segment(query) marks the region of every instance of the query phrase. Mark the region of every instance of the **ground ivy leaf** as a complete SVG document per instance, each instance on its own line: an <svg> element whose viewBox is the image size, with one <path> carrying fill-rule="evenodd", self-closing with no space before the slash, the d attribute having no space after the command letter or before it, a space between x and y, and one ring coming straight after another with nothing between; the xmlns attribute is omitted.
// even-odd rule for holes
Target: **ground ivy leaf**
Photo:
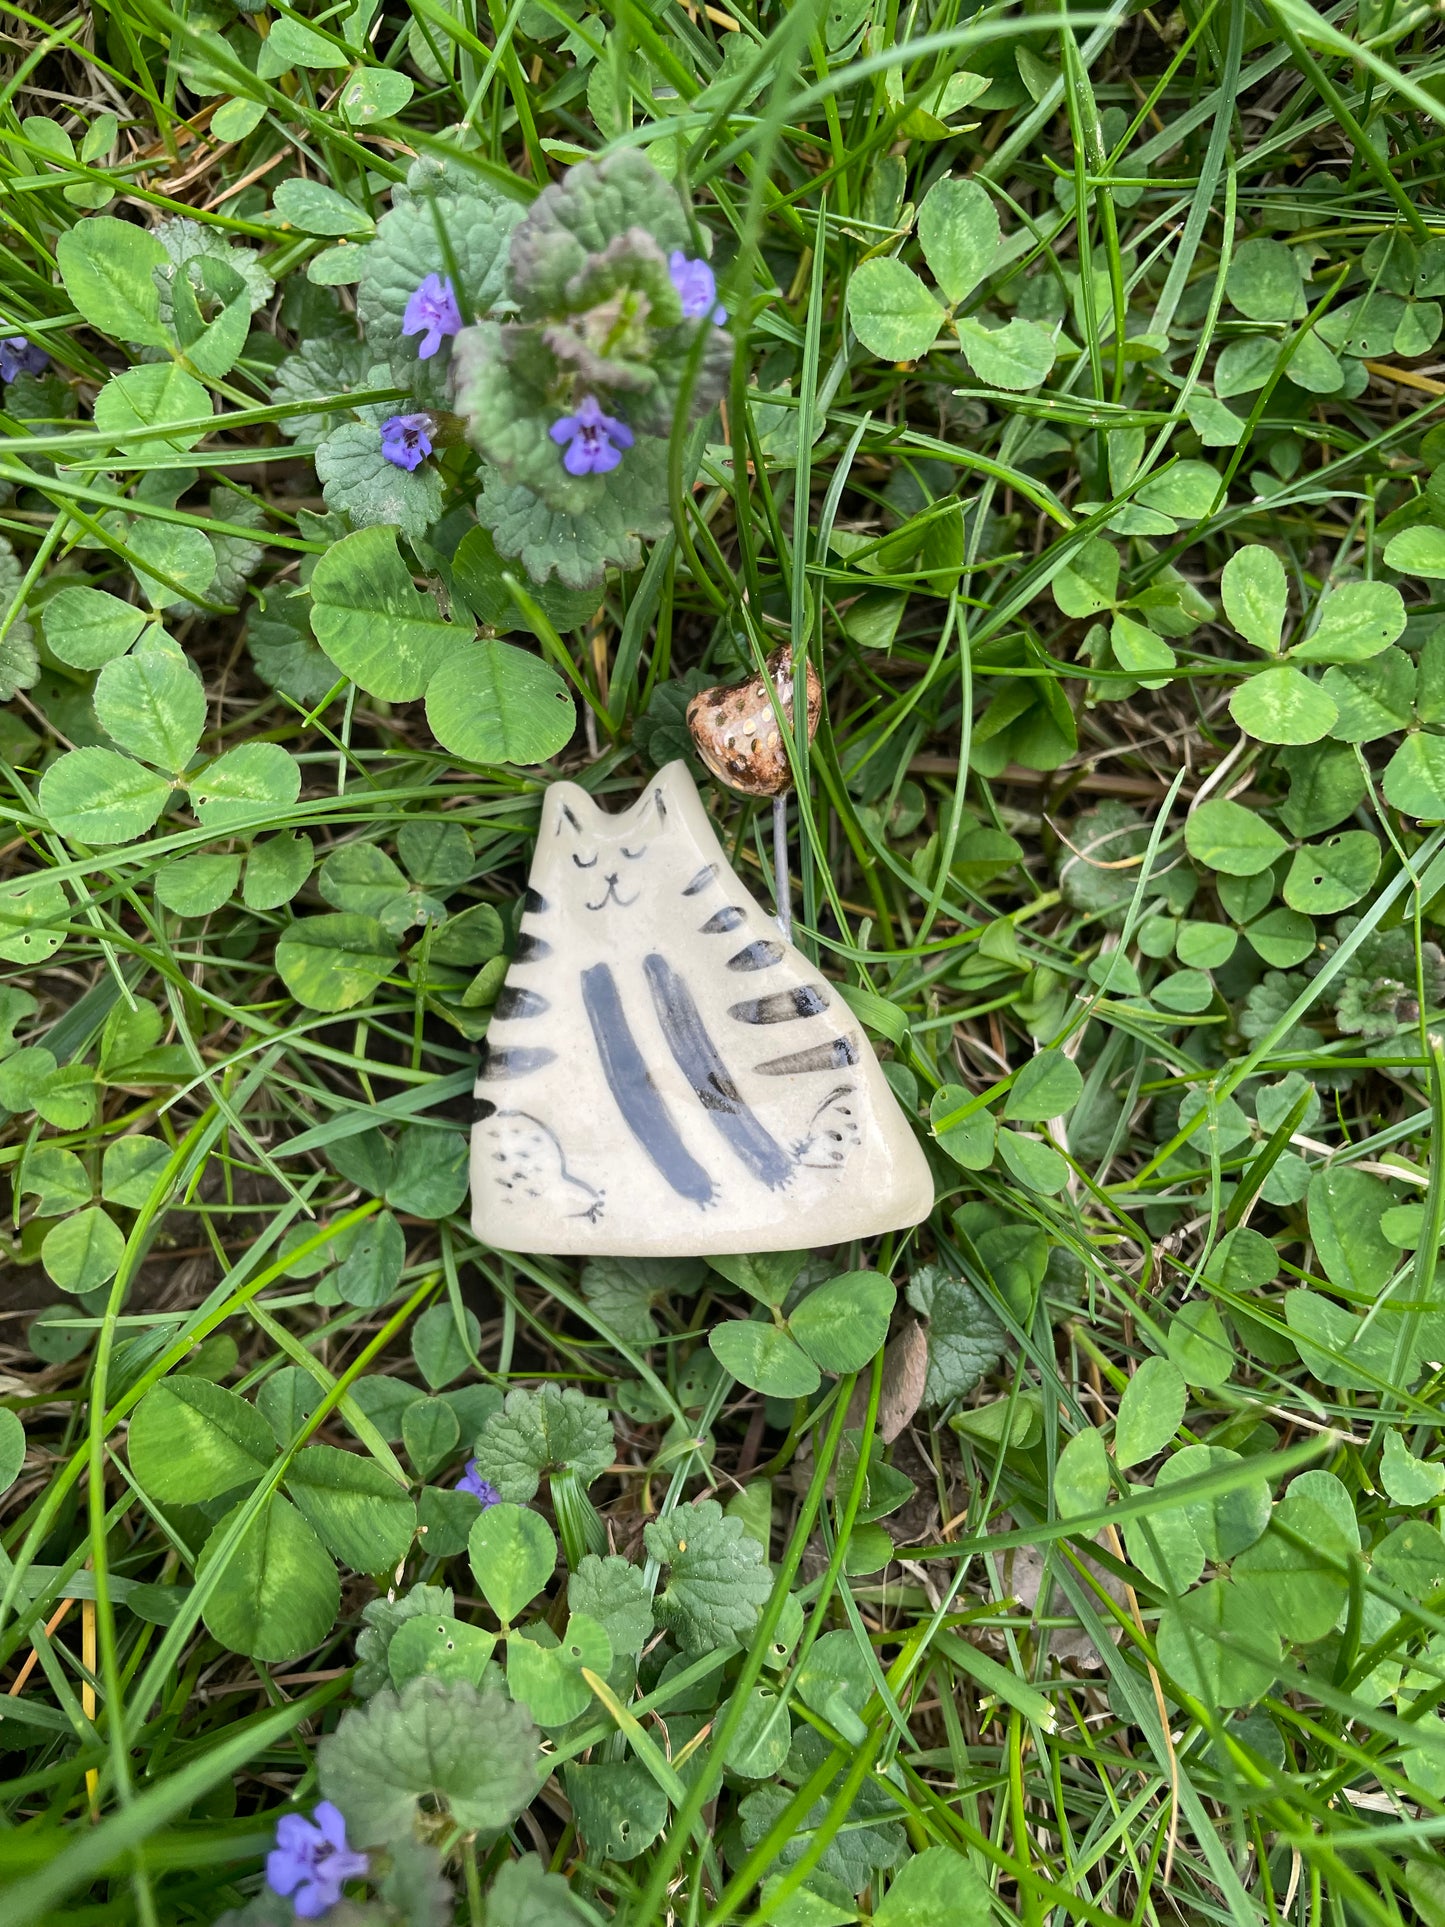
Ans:
<svg viewBox="0 0 1445 1927"><path fill-rule="evenodd" d="M614 1653L637 1656L653 1633L653 1616L651 1598L642 1569L617 1555L599 1556L588 1552L568 1581L567 1599L570 1611L585 1614L605 1629Z"/></svg>
<svg viewBox="0 0 1445 1927"><path fill-rule="evenodd" d="M742 1520L726 1516L715 1500L680 1507L644 1528L644 1540L649 1556L668 1568L668 1584L653 1603L656 1619L671 1632L684 1652L698 1656L721 1645L745 1642L772 1590L772 1580L760 1546L746 1534Z"/></svg>
<svg viewBox="0 0 1445 1927"><path fill-rule="evenodd" d="M529 1854L520 1859L504 1861L494 1879L486 1901L488 1927L589 1927L590 1917L579 1908L563 1875L546 1871L537 1855Z"/></svg>
<svg viewBox="0 0 1445 1927"><path fill-rule="evenodd" d="M502 1411L489 1420L476 1444L478 1470L508 1500L522 1503L534 1497L543 1474L569 1469L588 1487L614 1462L615 1442L611 1418L605 1403L587 1398L577 1389L545 1384L534 1391L518 1388L508 1394Z"/></svg>
<svg viewBox="0 0 1445 1927"><path fill-rule="evenodd" d="M418 370L418 338L402 336L406 305L429 274L456 277L455 292L464 318L489 312L506 292L507 243L525 209L516 201L504 197L474 175L454 192L409 196L380 220L375 239L365 247L357 294L358 313L369 349L391 359L399 374L414 375ZM451 352L445 346L434 360L444 368Z"/></svg>
<svg viewBox="0 0 1445 1927"><path fill-rule="evenodd" d="M344 421L332 428L316 451L315 462L327 506L363 526L390 525L411 541L420 539L441 516L444 504L443 481L438 467L428 459L412 472L389 461L383 454L379 423L364 419Z"/></svg>
<svg viewBox="0 0 1445 1927"><path fill-rule="evenodd" d="M495 1834L512 1822L531 1801L543 1776L536 1731L525 1711L494 1690L479 1691L467 1683L420 1677L410 1682L400 1695L386 1688L377 1692L366 1709L345 1712L336 1731L317 1745L317 1768L322 1793L343 1810L352 1842L377 1847L410 1835L420 1799L426 1798L448 1813L460 1828Z"/></svg>
<svg viewBox="0 0 1445 1927"><path fill-rule="evenodd" d="M906 1291L909 1304L927 1319L928 1362L922 1401L931 1406L941 1406L974 1390L1001 1358L1005 1341L1005 1330L976 1287L937 1265L926 1265L915 1272Z"/></svg>

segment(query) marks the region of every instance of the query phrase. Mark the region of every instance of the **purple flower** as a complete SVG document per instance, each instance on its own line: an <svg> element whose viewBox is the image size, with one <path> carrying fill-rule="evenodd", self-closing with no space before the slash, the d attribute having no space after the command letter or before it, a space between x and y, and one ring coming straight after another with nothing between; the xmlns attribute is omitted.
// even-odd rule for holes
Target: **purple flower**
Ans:
<svg viewBox="0 0 1445 1927"><path fill-rule="evenodd" d="M670 276L681 300L683 317L690 320L708 316L715 325L720 325L727 320L727 312L717 301L716 279L712 269L706 261L687 257L681 250L674 250L669 257Z"/></svg>
<svg viewBox="0 0 1445 1927"><path fill-rule="evenodd" d="M267 1855L266 1878L271 1889L280 1896L292 1896L296 1916L305 1919L317 1918L340 1900L343 1882L368 1873L368 1855L347 1848L344 1817L336 1806L324 1800L314 1809L314 1823L297 1813L283 1815L277 1824L276 1847Z"/></svg>
<svg viewBox="0 0 1445 1927"><path fill-rule="evenodd" d="M49 358L44 349L19 335L0 338L0 382L9 383L22 373L39 374L47 366Z"/></svg>
<svg viewBox="0 0 1445 1927"><path fill-rule="evenodd" d="M428 359L438 351L444 338L453 336L461 330L463 322L451 279L433 273L428 275L409 299L404 314L402 332L404 336L423 335L418 351L420 359Z"/></svg>
<svg viewBox="0 0 1445 1927"><path fill-rule="evenodd" d="M422 413L390 417L381 426L381 452L386 461L413 472L434 450L430 434L432 423L430 415Z"/></svg>
<svg viewBox="0 0 1445 1927"><path fill-rule="evenodd" d="M467 1462L463 1477L456 1483L455 1490L469 1493L478 1500L484 1510L501 1502L501 1494L486 1480L479 1475L477 1458L472 1457Z"/></svg>
<svg viewBox="0 0 1445 1927"><path fill-rule="evenodd" d="M594 396L588 395L580 401L576 414L562 417L550 429L550 438L559 445L566 444L564 467L574 476L609 472L619 465L623 451L633 446L634 434L623 422L604 413Z"/></svg>

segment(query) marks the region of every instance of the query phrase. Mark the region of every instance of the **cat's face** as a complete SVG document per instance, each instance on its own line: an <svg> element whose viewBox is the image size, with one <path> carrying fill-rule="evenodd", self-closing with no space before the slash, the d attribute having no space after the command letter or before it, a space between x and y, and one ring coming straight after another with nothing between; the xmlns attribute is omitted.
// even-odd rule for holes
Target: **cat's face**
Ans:
<svg viewBox="0 0 1445 1927"><path fill-rule="evenodd" d="M607 814L578 786L566 783L554 785L548 794L539 836L539 856L546 855L549 883L569 908L601 922L634 916L664 901L663 881L670 879L679 839L669 836L668 780L665 771L627 811Z"/></svg>

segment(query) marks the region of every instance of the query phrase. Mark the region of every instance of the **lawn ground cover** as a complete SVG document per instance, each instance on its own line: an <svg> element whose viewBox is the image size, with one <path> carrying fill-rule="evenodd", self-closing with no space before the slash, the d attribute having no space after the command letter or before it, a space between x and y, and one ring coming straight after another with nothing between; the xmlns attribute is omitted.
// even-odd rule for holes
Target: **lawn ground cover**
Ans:
<svg viewBox="0 0 1445 1927"><path fill-rule="evenodd" d="M729 1927L1157 1927L1445 1927L1445 1455L1442 1444L1445 1043L1445 49L1435 8L1381 0L1011 8L890 0L380 0L3 3L0 27L0 1167L9 1190L0 1287L0 1927ZM825 1250L650 1260L509 1255L470 1230L466 1146L476 1062L514 953L544 789L565 776L614 811L678 757L691 765L735 868L852 1011L931 1162L938 1202L924 1225ZM816 734L774 712L793 787L778 810L707 775L686 720L698 692L760 676L773 657L822 697Z"/></svg>

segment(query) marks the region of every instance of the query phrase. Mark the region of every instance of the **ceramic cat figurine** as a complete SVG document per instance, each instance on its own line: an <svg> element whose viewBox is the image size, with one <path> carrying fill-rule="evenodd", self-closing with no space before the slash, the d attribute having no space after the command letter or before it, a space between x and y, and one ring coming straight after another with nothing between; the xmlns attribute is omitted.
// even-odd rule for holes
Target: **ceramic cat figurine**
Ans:
<svg viewBox="0 0 1445 1927"><path fill-rule="evenodd" d="M706 1255L826 1245L918 1223L933 1205L931 1173L858 1023L834 987L790 944L732 871L685 765L678 760L662 770L628 811L607 815L576 784L555 783L546 794L517 948L481 1051L471 1144L472 1221L479 1238L500 1249L561 1255Z"/></svg>

